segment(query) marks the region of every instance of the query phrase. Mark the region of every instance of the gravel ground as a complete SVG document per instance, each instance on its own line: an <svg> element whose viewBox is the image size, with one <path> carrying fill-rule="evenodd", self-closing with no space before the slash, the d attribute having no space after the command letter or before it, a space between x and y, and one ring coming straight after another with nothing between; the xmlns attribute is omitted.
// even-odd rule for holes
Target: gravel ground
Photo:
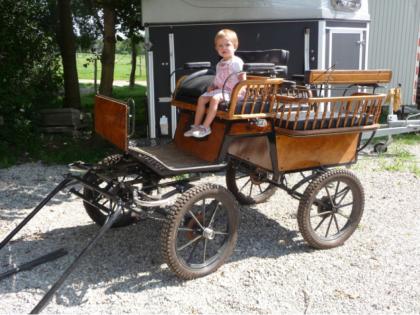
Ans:
<svg viewBox="0 0 420 315"><path fill-rule="evenodd" d="M360 226L344 246L329 250L313 250L305 244L298 230L296 219L298 203L280 190L266 203L249 207L241 207L241 219L238 242L234 254L217 272L206 277L190 281L181 281L163 264L159 249L161 222L147 220L136 225L108 232L71 275L46 308L45 313L185 313L189 314L234 313L264 314L269 313L367 313L371 314L396 313L420 313L420 178L409 172L390 172L382 169L385 159L364 155L353 169L363 184L366 197L365 211ZM0 272L61 247L65 247L70 252L67 256L18 274L0 282L0 314L28 313L36 304L77 254L79 249L98 229L87 216L80 201L71 195L62 193L34 218L33 222L19 233L13 242L0 252ZM4 237L61 179L66 170L64 166L44 166L38 162L0 170L0 236ZM408 148L416 156L417 166L420 159L420 144ZM205 180L224 184L224 176L216 175Z"/></svg>

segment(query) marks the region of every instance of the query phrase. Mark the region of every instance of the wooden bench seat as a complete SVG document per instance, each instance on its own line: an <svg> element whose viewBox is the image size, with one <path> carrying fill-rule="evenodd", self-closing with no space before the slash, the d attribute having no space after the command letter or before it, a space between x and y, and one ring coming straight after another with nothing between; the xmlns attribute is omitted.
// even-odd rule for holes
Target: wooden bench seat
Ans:
<svg viewBox="0 0 420 315"><path fill-rule="evenodd" d="M320 134L343 133L350 133L366 131L375 129L379 127L378 122L381 111L381 107L386 95L382 94L372 95L364 94L360 95L341 97L298 98L278 95L276 100L275 128L277 133L293 136L306 136Z"/></svg>

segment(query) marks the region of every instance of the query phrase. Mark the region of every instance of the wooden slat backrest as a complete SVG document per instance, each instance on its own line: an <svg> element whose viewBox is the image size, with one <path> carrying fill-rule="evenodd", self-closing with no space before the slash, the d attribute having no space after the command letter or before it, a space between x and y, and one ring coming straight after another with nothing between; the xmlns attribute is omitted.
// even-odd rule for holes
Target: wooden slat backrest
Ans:
<svg viewBox="0 0 420 315"><path fill-rule="evenodd" d="M390 83L392 76L392 71L387 69L383 69L379 70L310 70L305 73L305 82L309 84L315 85L328 84L352 84L365 85L369 84Z"/></svg>
<svg viewBox="0 0 420 315"><path fill-rule="evenodd" d="M322 129L331 129L360 127L377 124L380 116L381 107L386 95L384 94L372 95L365 94L359 95L340 97L298 98L287 96L278 95L276 98L275 121L275 127L283 129L289 129L288 133L299 130L299 134L302 131L314 131Z"/></svg>
<svg viewBox="0 0 420 315"><path fill-rule="evenodd" d="M100 95L95 95L95 107L94 111L95 119L95 132L97 133L120 149L124 151L128 150L128 105L122 101Z"/></svg>

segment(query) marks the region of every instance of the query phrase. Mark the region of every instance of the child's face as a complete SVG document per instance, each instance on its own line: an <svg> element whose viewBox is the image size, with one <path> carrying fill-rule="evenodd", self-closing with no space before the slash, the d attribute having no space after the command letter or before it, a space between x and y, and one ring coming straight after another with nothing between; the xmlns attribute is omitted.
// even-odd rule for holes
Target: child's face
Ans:
<svg viewBox="0 0 420 315"><path fill-rule="evenodd" d="M236 50L234 47L233 43L228 39L226 38L218 38L216 42L216 47L215 47L219 55L225 60L227 60L233 57L234 53Z"/></svg>

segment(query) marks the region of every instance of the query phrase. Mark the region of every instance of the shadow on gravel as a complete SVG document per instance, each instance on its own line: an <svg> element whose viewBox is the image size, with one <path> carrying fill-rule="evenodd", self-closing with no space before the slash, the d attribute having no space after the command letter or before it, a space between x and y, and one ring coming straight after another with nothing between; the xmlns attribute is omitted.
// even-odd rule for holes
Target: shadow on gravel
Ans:
<svg viewBox="0 0 420 315"><path fill-rule="evenodd" d="M43 181L35 183L20 184L18 188L7 182L3 182L0 191L0 220L8 220L23 219L26 215L29 212L21 209L33 209L65 178L60 178L49 181ZM69 200L69 196L67 193L59 192L54 198L49 201L47 205L57 205Z"/></svg>
<svg viewBox="0 0 420 315"><path fill-rule="evenodd" d="M81 305L87 301L86 294L89 288L104 289L105 294L111 295L128 292L132 293L164 287L182 285L184 281L177 278L163 263L160 253L160 238L161 222L148 220L135 225L109 231L96 246L83 260L55 296L56 303L65 306ZM30 240L24 239L18 239L9 246L0 251L0 272L7 270L14 264L21 264L61 247L67 248L69 255L37 267L31 271L22 272L2 281L0 287L0 295L41 289L45 294L49 288L58 278L78 254L82 246L98 231L98 226L92 225L55 229L49 232L32 235ZM244 206L241 212L241 221L238 242L234 253L228 262L245 260L250 257L276 258L293 253L306 253L312 251L300 240L296 240L298 232L289 230L281 226L278 222L266 217L255 209ZM41 295L36 300L41 300Z"/></svg>

